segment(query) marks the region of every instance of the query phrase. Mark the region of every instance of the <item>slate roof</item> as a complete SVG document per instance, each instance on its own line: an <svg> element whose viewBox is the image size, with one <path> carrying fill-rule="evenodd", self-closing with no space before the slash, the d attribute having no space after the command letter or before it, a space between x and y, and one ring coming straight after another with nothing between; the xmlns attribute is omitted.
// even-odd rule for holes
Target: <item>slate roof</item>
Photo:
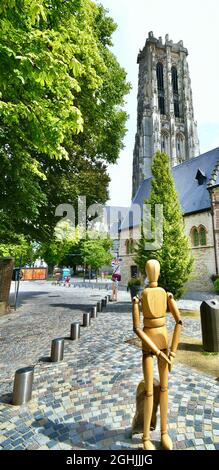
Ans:
<svg viewBox="0 0 219 470"><path fill-rule="evenodd" d="M199 156L186 161L176 166L172 169L176 189L179 195L182 211L184 215L202 211L210 208L211 204L209 194L208 187L211 186L219 185L219 147L218 147ZM139 188L131 204L139 204L142 208L145 198L149 197L150 193L152 177L145 179ZM197 173L205 176L203 184L199 185L197 178L196 180ZM128 228L128 217L126 217L122 225L122 229Z"/></svg>

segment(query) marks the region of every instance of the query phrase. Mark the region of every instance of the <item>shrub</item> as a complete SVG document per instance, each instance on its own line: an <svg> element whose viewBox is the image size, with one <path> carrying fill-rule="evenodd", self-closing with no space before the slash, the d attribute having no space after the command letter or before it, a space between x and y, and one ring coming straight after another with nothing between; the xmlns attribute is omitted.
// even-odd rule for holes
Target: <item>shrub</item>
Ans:
<svg viewBox="0 0 219 470"><path fill-rule="evenodd" d="M217 279L219 279L219 274L212 274L211 277L212 282L215 283L213 282Z"/></svg>
<svg viewBox="0 0 219 470"><path fill-rule="evenodd" d="M215 291L219 294L219 278L217 278L214 282L214 287Z"/></svg>
<svg viewBox="0 0 219 470"><path fill-rule="evenodd" d="M133 286L140 286L141 284L141 279L139 278L131 278L130 280L129 278L128 284L128 288L131 288Z"/></svg>

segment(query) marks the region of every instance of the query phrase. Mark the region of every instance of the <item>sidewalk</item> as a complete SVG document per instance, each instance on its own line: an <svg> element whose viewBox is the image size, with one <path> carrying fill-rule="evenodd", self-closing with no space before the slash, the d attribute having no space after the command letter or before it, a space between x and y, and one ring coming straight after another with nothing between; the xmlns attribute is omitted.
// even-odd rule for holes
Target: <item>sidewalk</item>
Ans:
<svg viewBox="0 0 219 470"><path fill-rule="evenodd" d="M133 337L130 299L128 293L120 291L118 303L110 303L92 324L91 328L81 328L81 337L79 341L66 340L64 361L54 364L43 361L39 362L39 357L49 357L51 339L58 336L69 337L70 323L82 319L82 313L88 309L107 293L103 291L78 288L67 288L52 286L48 283L23 283L22 304L17 313L0 318L1 340L3 352L1 359L0 400L0 449L135 449L141 447L140 435L131 439L131 424L135 409L135 394L137 385L142 377L141 364L141 350L124 342ZM178 363L170 374L169 415L169 426L175 449L219 449L219 383L215 378L191 369ZM35 364L33 400L23 407L15 407L10 404L14 371L19 367ZM184 334L190 335L193 329L200 335L199 321L187 318ZM159 428L151 434L155 444L159 449ZM172 328L172 322L168 319L168 327Z"/></svg>

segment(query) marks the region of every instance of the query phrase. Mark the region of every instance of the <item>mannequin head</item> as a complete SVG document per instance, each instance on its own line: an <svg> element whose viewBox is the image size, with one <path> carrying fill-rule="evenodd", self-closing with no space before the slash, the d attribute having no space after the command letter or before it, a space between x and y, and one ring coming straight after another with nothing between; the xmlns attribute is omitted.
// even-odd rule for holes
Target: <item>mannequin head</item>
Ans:
<svg viewBox="0 0 219 470"><path fill-rule="evenodd" d="M148 260L146 264L146 272L149 282L149 286L152 287L157 287L158 283L158 279L160 274L160 264L157 260L151 259L152 260Z"/></svg>

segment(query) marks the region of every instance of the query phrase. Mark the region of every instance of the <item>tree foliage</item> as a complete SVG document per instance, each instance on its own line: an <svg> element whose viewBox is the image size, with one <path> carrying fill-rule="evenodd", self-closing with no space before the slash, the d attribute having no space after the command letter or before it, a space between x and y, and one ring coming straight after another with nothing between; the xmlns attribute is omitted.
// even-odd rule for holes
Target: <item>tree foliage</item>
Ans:
<svg viewBox="0 0 219 470"><path fill-rule="evenodd" d="M110 264L112 257L110 250L111 248L111 240L108 238L85 239L73 239L67 238L59 239L55 237L50 240L50 241L42 243L40 246L36 256L41 256L48 264L50 268L57 264L61 266L70 266L74 268L78 265L83 265L90 269L99 270L102 266Z"/></svg>
<svg viewBox="0 0 219 470"><path fill-rule="evenodd" d="M115 162L121 149L127 115L122 109L125 94L129 91L125 73L110 50L111 38L116 26L102 6L98 6L90 0L6 0L0 4L0 159L1 169L0 182L1 186L0 209L0 237L7 242L14 233L22 233L31 237L46 239L51 234L55 224L54 205L74 201L77 194L82 194L90 196L89 204L96 202L104 202L107 198L108 177L106 173L106 164Z"/></svg>
<svg viewBox="0 0 219 470"><path fill-rule="evenodd" d="M35 258L35 246L27 241L24 236L20 235L14 243L0 243L0 257L13 257L14 259L15 266L19 265L21 256L22 256L22 262L24 265L27 261L28 263L32 262Z"/></svg>
<svg viewBox="0 0 219 470"><path fill-rule="evenodd" d="M155 226L154 212L155 204L162 204L164 217L163 230L163 244L161 248L155 251L145 251L145 241L147 241L143 232L136 250L136 262L139 267L142 274L145 274L145 265L148 259L156 259L160 262L161 268L161 272L159 280L159 285L168 291L172 292L176 298L180 297L184 291L183 287L189 277L192 270L193 260L190 251L188 239L185 235L184 230L183 218L177 193L175 188L174 181L170 168L169 158L165 153L157 152L154 158L152 168L152 173L153 177L151 185L151 191L149 199L144 202L151 205L152 209L152 226Z"/></svg>
<svg viewBox="0 0 219 470"><path fill-rule="evenodd" d="M105 239L101 238L100 239L90 240L85 240L82 246L82 253L83 259L85 264L91 268L97 270L105 265L109 265L112 260L112 255L110 252L111 244L111 240L108 238Z"/></svg>

